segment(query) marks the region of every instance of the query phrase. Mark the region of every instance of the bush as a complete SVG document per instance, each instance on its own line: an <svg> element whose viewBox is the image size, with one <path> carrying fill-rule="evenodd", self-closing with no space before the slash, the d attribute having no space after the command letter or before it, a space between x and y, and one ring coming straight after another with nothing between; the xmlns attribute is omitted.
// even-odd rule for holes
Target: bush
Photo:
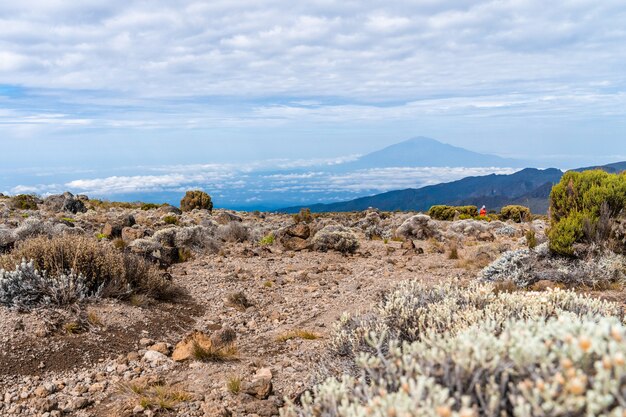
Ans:
<svg viewBox="0 0 626 417"><path fill-rule="evenodd" d="M335 353L344 356L352 356L364 351L374 352L368 340L372 332L388 340L412 342L421 340L427 333L455 333L472 325L488 321L494 326L503 326L510 318L521 319L541 318L545 320L565 312L570 312L579 316L621 316L621 310L619 304L595 299L569 291L558 290L546 292L493 293L493 286L482 284L473 284L466 288L451 284L444 284L432 286L416 281L407 281L384 295L373 312L355 316L345 315L341 318L334 336L331 340L331 347Z"/></svg>
<svg viewBox="0 0 626 417"><path fill-rule="evenodd" d="M573 288L585 287L600 290L612 288L626 282L626 257L608 250L602 250L588 254L585 258L571 258L551 255L547 243L542 243L532 250L524 249L506 252L482 271L479 277L480 281L493 282L513 281L518 287L528 287L540 281L546 280Z"/></svg>
<svg viewBox="0 0 626 417"><path fill-rule="evenodd" d="M502 220L512 220L518 223L530 221L532 220L531 210L527 207L518 205L509 205L502 208L500 214Z"/></svg>
<svg viewBox="0 0 626 417"><path fill-rule="evenodd" d="M141 203L140 208L143 211L147 211L160 208L164 204L146 203Z"/></svg>
<svg viewBox="0 0 626 417"><path fill-rule="evenodd" d="M428 215L418 214L405 220L396 231L395 234L399 237L406 239L416 239L423 240L431 238L438 237L439 233L437 225Z"/></svg>
<svg viewBox="0 0 626 417"><path fill-rule="evenodd" d="M314 219L309 208L301 208L298 214L293 214L292 217L295 223L311 223Z"/></svg>
<svg viewBox="0 0 626 417"><path fill-rule="evenodd" d="M273 233L269 233L269 234L263 237L259 242L260 245L263 246L269 246L274 244L275 240L275 236Z"/></svg>
<svg viewBox="0 0 626 417"><path fill-rule="evenodd" d="M343 253L354 253L359 247L358 239L352 231L346 227L333 225L325 227L316 233L312 240L312 245L315 250L325 252L329 250L334 250Z"/></svg>
<svg viewBox="0 0 626 417"><path fill-rule="evenodd" d="M525 235L527 248L531 250L536 248L538 244L537 238L536 235L536 231L533 229L529 229Z"/></svg>
<svg viewBox="0 0 626 417"><path fill-rule="evenodd" d="M239 222L235 221L232 221L226 225L219 226L217 230L217 237L223 241L230 242L234 242L241 243L246 241L250 239L250 230Z"/></svg>
<svg viewBox="0 0 626 417"><path fill-rule="evenodd" d="M184 212L191 211L195 209L207 210L211 213L213 209L213 205L211 197L207 193L200 190L195 190L191 191L187 191L185 195L181 200L180 205L180 209Z"/></svg>
<svg viewBox="0 0 626 417"><path fill-rule="evenodd" d="M478 208L475 206L454 206L440 205L436 205L429 208L428 215L432 218L438 220L450 221L454 220L458 216L463 216L466 218L473 218L478 216Z"/></svg>
<svg viewBox="0 0 626 417"><path fill-rule="evenodd" d="M626 173L618 174L610 174L599 170L581 172L566 172L560 182L553 187L550 197L550 204L551 226L548 234L551 251L560 255L571 256L575 254L574 245L578 243L596 243L604 245L609 244L610 223L621 214L626 206Z"/></svg>
<svg viewBox="0 0 626 417"><path fill-rule="evenodd" d="M22 243L7 255L0 257L0 268L7 269L13 269L17 265L21 264L24 259L32 261L34 268L40 271L45 271L51 277L59 277L71 273L82 276L81 281L86 288L87 293L91 296L97 294L103 297L125 297L137 292L156 298L166 298L171 296L172 287L170 282L164 279L156 268L143 259L133 254L122 253L106 242L102 242L83 236L61 236L52 238L40 237L30 239Z"/></svg>
<svg viewBox="0 0 626 417"><path fill-rule="evenodd" d="M38 200L36 196L24 194L13 196L12 200L12 204L15 209L24 210L38 210Z"/></svg>
<svg viewBox="0 0 626 417"><path fill-rule="evenodd" d="M420 417L480 417L507 416L527 417L564 416L622 416L624 412L622 394L626 389L626 345L626 328L617 318L581 317L566 313L556 318L541 317L506 321L503 325L487 320L455 333L430 333L419 342L403 345L393 341L386 349L380 349L386 342L374 336L371 341L378 349L357 359L358 377L344 376L341 380L329 379L301 397L302 407L298 408L290 404L280 414L284 417L310 417L317 416L338 417L385 416Z"/></svg>
<svg viewBox="0 0 626 417"><path fill-rule="evenodd" d="M51 277L45 272L38 271L31 262L22 261L22 263L17 265L14 270L9 272L0 268L0 304L22 310L27 310L34 307L50 305L63 306L81 301L86 298L98 294L89 291L85 277L72 272Z"/></svg>
<svg viewBox="0 0 626 417"><path fill-rule="evenodd" d="M169 225L177 225L179 221L177 216L173 215L167 215L162 218L163 222Z"/></svg>

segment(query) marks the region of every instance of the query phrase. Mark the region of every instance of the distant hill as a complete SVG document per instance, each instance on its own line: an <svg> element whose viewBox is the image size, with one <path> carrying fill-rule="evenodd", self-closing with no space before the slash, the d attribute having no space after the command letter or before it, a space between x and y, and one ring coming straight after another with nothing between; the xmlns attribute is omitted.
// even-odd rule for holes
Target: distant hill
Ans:
<svg viewBox="0 0 626 417"><path fill-rule="evenodd" d="M626 161L622 162L613 163L601 166L594 166L576 169L573 171L583 172L581 171L596 169L600 169L610 173L617 173L621 172L626 171Z"/></svg>
<svg viewBox="0 0 626 417"><path fill-rule="evenodd" d="M360 157L356 160L335 166L334 170L351 170L375 168L402 167L504 167L521 168L529 164L519 160L504 158L498 156L478 153L443 143L433 139L424 137L416 137L387 147Z"/></svg>
<svg viewBox="0 0 626 417"><path fill-rule="evenodd" d="M509 175L501 175L493 174L485 176L469 177L457 181L439 184L416 189L408 189L393 191L343 202L286 208L279 211L292 213L299 211L303 207L309 207L313 212L352 211L358 211L373 207L388 211L401 210L426 211L433 205L439 204L456 205L486 205L489 210L498 210L505 205L518 204L530 207L533 213L547 213L549 205L549 196L553 185L561 180L563 172L555 168L543 169L527 168ZM611 173L617 173L626 171L626 161L599 166L575 169L574 171L582 171L592 169L601 169Z"/></svg>
<svg viewBox="0 0 626 417"><path fill-rule="evenodd" d="M504 205L514 203L518 203L530 206L532 211L539 213L547 211L547 198L553 184L557 183L563 174L560 170L552 168L543 170L531 168L527 168L513 174L507 175L492 174L487 176L469 177L457 181L429 186L417 189L408 189L388 192L344 202L308 206L313 212L338 211L356 211L374 207L384 210L407 210L424 211L429 209L432 205L439 204L461 205L466 204L485 205L490 209L498 209ZM302 207L291 207L280 211L291 212L296 212Z"/></svg>

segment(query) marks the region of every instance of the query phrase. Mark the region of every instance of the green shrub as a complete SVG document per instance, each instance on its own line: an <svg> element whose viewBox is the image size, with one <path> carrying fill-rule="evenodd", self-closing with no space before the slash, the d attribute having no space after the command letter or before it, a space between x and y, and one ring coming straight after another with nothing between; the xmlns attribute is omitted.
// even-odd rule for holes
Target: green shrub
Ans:
<svg viewBox="0 0 626 417"><path fill-rule="evenodd" d="M274 244L275 240L275 237L273 233L271 233L267 235L260 240L259 243L262 246L268 246Z"/></svg>
<svg viewBox="0 0 626 417"><path fill-rule="evenodd" d="M185 195L181 200L180 205L180 209L185 212L187 211L191 211L194 209L208 210L210 213L213 209L213 205L211 197L207 193L200 190L193 190L191 191L187 191Z"/></svg>
<svg viewBox="0 0 626 417"><path fill-rule="evenodd" d="M538 242L537 243L536 233L534 229L531 229L526 232L526 239L527 247L532 250L533 249L537 246Z"/></svg>
<svg viewBox="0 0 626 417"><path fill-rule="evenodd" d="M479 216L478 210L476 206L454 206L440 205L436 205L429 208L428 215L432 218L438 220L450 221L454 220L457 216L462 217L467 219Z"/></svg>
<svg viewBox="0 0 626 417"><path fill-rule="evenodd" d="M555 253L572 257L574 253L573 245L577 243L590 243L607 244L612 223L626 206L626 174L610 174L600 170L581 172L567 172L558 184L553 187L550 197L550 204L551 226L548 233L550 249Z"/></svg>
<svg viewBox="0 0 626 417"><path fill-rule="evenodd" d="M530 210L528 207L517 205L509 205L502 208L500 214L502 220L512 220L518 223L529 221L533 218Z"/></svg>
<svg viewBox="0 0 626 417"><path fill-rule="evenodd" d="M154 209L156 209L162 206L162 204L146 203L141 203L140 208L141 210L146 211Z"/></svg>
<svg viewBox="0 0 626 417"><path fill-rule="evenodd" d="M176 216L172 215L167 215L162 218L162 219L166 224L173 225L177 225L178 223L178 219Z"/></svg>
<svg viewBox="0 0 626 417"><path fill-rule="evenodd" d="M15 209L26 210L38 210L37 199L35 196L26 194L21 194L12 198L12 204Z"/></svg>

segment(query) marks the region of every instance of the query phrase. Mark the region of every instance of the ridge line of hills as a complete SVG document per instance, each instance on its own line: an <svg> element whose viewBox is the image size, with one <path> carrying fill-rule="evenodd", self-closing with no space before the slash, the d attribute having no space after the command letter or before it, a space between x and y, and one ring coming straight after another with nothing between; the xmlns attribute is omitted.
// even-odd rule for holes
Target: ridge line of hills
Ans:
<svg viewBox="0 0 626 417"><path fill-rule="evenodd" d="M526 168L511 174L492 174L484 176L473 176L464 178L460 180L417 188L411 188L386 192L342 202L295 206L277 210L286 213L295 213L305 207L310 208L312 212L334 212L359 211L372 207L387 211L401 210L412 211L426 211L432 206L437 204L486 206L489 210L498 210L505 205L517 204L529 207L533 213L547 213L549 204L548 199L553 185L559 182L564 172L555 168L542 169ZM626 171L626 162L618 162L610 164L576 169L574 171L583 171L589 169L602 169L611 173Z"/></svg>

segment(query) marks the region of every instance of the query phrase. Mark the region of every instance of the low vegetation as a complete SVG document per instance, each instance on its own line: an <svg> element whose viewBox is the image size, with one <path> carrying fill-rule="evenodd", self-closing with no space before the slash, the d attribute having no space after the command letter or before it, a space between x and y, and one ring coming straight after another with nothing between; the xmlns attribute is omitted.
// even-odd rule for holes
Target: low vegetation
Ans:
<svg viewBox="0 0 626 417"><path fill-rule="evenodd" d="M191 211L195 209L206 210L210 212L213 210L213 205L211 197L207 193L200 190L195 190L191 191L187 191L185 195L181 200L180 205L180 209L184 212Z"/></svg>
<svg viewBox="0 0 626 417"><path fill-rule="evenodd" d="M154 412L169 411L175 409L179 404L192 400L192 395L183 390L161 381L153 383L136 383L124 384L120 386L120 390L127 399L128 407L131 411L134 407L139 406L143 409Z"/></svg>
<svg viewBox="0 0 626 417"><path fill-rule="evenodd" d="M577 294L572 291L557 290L549 292L496 293L490 285L473 284L466 288L448 284L437 285L433 286L416 281L409 281L400 285L395 289L383 295L374 311L361 315L343 315L331 344L332 348L338 355L353 356L361 352L372 352L370 336L373 332L388 341L412 342L421 340L424 335L431 333L455 333L469 326L487 321L494 326L502 326L511 319L524 319L556 317L565 312L569 312L581 317L594 316L610 316L621 317L620 305ZM386 350L387 342L381 344L380 349Z"/></svg>
<svg viewBox="0 0 626 417"><path fill-rule="evenodd" d="M432 218L436 220L450 221L454 220L460 216L466 216L466 218L473 218L478 216L479 212L477 206L454 206L440 205L436 205L429 208L428 215Z"/></svg>
<svg viewBox="0 0 626 417"><path fill-rule="evenodd" d="M279 342L285 342L289 340L295 339L310 340L315 340L321 337L317 334L308 330L300 329L290 331L280 335L275 339Z"/></svg>
<svg viewBox="0 0 626 417"><path fill-rule="evenodd" d="M511 220L517 223L532 221L532 215L530 210L528 207L517 205L509 205L502 208L500 214L500 218L503 220Z"/></svg>
<svg viewBox="0 0 626 417"><path fill-rule="evenodd" d="M238 351L234 343L230 343L224 346L213 346L205 347L194 341L192 348L192 355L195 360L202 362L219 362L232 361L237 359Z"/></svg>
<svg viewBox="0 0 626 417"><path fill-rule="evenodd" d="M13 272L5 272L1 281L7 294L11 293L14 301L19 299L22 305L35 305L49 301L55 304L66 304L81 300L87 297L127 297L135 293L141 293L157 299L169 298L175 293L171 283L165 279L157 268L138 256L117 250L109 244L84 236L62 236L51 238L40 236L21 242L13 251L0 257L0 268ZM22 293L24 297L19 297L17 293Z"/></svg>
<svg viewBox="0 0 626 417"><path fill-rule="evenodd" d="M626 173L618 174L611 174L598 170L580 172L568 172L564 175L559 184L555 185L550 196L551 227L549 233L550 247L551 251L557 254L567 256L575 256L575 244L596 244L618 251L623 251L623 239L617 226L621 224L623 211L626 207Z"/></svg>

